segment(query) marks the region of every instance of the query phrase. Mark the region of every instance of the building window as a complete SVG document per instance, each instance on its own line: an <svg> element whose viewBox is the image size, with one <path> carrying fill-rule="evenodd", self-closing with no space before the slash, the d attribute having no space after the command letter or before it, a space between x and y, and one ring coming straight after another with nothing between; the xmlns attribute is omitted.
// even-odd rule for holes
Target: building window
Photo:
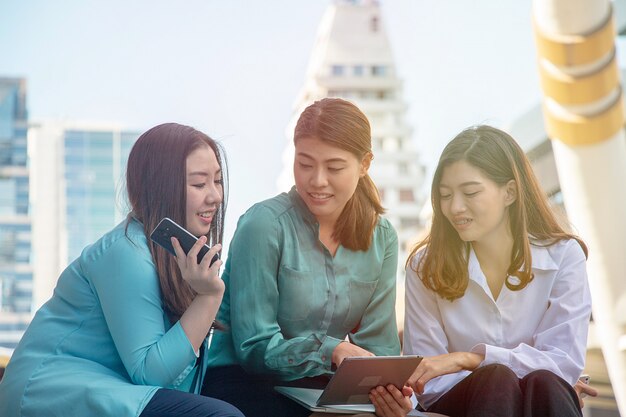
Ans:
<svg viewBox="0 0 626 417"><path fill-rule="evenodd" d="M384 139L383 146L383 150L389 152L394 152L398 150L398 140L394 137L387 137Z"/></svg>
<svg viewBox="0 0 626 417"><path fill-rule="evenodd" d="M363 65L355 65L353 68L353 75L358 76L363 76L364 72L364 70Z"/></svg>
<svg viewBox="0 0 626 417"><path fill-rule="evenodd" d="M561 206L564 205L564 201L562 193L563 192L559 189L549 195L549 201L553 204L557 206Z"/></svg>
<svg viewBox="0 0 626 417"><path fill-rule="evenodd" d="M399 192L399 200L402 202L413 202L415 201L414 196L414 194L412 189L400 189Z"/></svg>
<svg viewBox="0 0 626 417"><path fill-rule="evenodd" d="M386 75L386 67L381 65L376 65L372 66L372 75L375 76L382 76Z"/></svg>
<svg viewBox="0 0 626 417"><path fill-rule="evenodd" d="M379 20L378 16L372 16L372 18L370 20L370 30L373 32L377 32L379 29Z"/></svg>
<svg viewBox="0 0 626 417"><path fill-rule="evenodd" d="M344 73L344 67L341 65L332 65L331 70L332 75L335 76L342 76Z"/></svg>
<svg viewBox="0 0 626 417"><path fill-rule="evenodd" d="M400 218L400 224L402 228L406 228L418 226L419 224L419 219L417 218L407 218L404 217Z"/></svg>
<svg viewBox="0 0 626 417"><path fill-rule="evenodd" d="M401 174L408 174L409 172L409 168L407 163L402 162L398 164L398 173Z"/></svg>
<svg viewBox="0 0 626 417"><path fill-rule="evenodd" d="M381 149L382 150L384 146L384 138L376 138L371 142L373 142L373 146L377 149Z"/></svg>

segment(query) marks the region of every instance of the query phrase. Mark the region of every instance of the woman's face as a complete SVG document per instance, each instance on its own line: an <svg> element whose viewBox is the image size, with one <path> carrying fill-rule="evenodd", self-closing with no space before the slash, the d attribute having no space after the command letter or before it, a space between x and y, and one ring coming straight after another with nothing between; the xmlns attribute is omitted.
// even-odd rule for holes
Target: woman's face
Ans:
<svg viewBox="0 0 626 417"><path fill-rule="evenodd" d="M508 213L508 206L515 201L515 183L512 179L505 185L501 186L485 176L479 169L464 161L457 161L444 168L439 186L440 204L442 212L457 232L463 241L485 243L490 241L498 243L499 239L510 236Z"/></svg>
<svg viewBox="0 0 626 417"><path fill-rule="evenodd" d="M223 190L222 173L215 154L213 150L207 145L199 148L190 153L186 160L186 225L188 230L196 236L206 235L209 232L211 223L223 198Z"/></svg>
<svg viewBox="0 0 626 417"><path fill-rule="evenodd" d="M295 144L294 174L297 191L319 223L333 226L349 200L355 192L359 179L366 174L369 167L370 158L365 158L361 161L352 153L324 142L316 137L299 138Z"/></svg>

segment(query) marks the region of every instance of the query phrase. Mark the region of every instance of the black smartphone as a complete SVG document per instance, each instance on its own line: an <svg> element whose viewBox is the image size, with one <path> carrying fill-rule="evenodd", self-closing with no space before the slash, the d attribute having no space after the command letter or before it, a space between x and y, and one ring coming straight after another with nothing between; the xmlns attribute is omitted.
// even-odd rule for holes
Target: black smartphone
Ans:
<svg viewBox="0 0 626 417"><path fill-rule="evenodd" d="M194 244L197 242L198 238L181 226L166 216L158 224L152 232L150 236L151 240L158 244L173 255L176 256L174 248L171 242L171 237L176 237L178 240L185 254L187 254ZM210 249L209 246L205 244L200 250L197 256L198 264L206 254ZM220 258L216 253L210 263L211 265Z"/></svg>

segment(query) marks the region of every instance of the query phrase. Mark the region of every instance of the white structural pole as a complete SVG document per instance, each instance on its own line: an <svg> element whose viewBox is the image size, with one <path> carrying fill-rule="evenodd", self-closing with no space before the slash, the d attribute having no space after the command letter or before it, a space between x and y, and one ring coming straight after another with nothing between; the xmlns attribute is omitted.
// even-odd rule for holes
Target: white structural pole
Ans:
<svg viewBox="0 0 626 417"><path fill-rule="evenodd" d="M553 142L554 153L566 210L572 225L589 246L588 270L593 301L593 313L595 325L620 413L626 415L626 140L623 129L624 114L619 73L615 57L615 36L611 2L607 0L533 0L533 13L541 79L544 96L544 116L548 133Z"/></svg>

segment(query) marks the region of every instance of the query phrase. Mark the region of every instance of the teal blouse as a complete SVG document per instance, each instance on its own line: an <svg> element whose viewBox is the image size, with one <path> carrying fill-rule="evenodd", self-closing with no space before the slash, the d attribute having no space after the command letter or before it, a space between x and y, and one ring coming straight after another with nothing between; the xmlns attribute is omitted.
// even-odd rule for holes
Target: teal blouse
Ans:
<svg viewBox="0 0 626 417"><path fill-rule="evenodd" d="M198 392L199 387L191 385L195 375L197 357L179 322L171 326L162 306L159 282L142 226L139 222L131 220L126 237L124 222L86 249L60 276L52 298L38 311L11 358L0 386L0 415L4 417L101 416L138 416L159 387ZM200 368L200 382L206 368L205 362Z"/></svg>
<svg viewBox="0 0 626 417"><path fill-rule="evenodd" d="M222 277L227 287L217 318L230 327L230 332L216 332L209 354L209 367L239 364L250 373L270 374L285 381L331 373L331 359L334 348L348 336L353 342L377 355L397 355L400 351L395 314L395 293L398 245L396 232L386 219L380 218L374 232L370 248L366 251L353 251L339 246L334 258L318 239L319 225L293 187L291 191L252 206L239 220Z"/></svg>

